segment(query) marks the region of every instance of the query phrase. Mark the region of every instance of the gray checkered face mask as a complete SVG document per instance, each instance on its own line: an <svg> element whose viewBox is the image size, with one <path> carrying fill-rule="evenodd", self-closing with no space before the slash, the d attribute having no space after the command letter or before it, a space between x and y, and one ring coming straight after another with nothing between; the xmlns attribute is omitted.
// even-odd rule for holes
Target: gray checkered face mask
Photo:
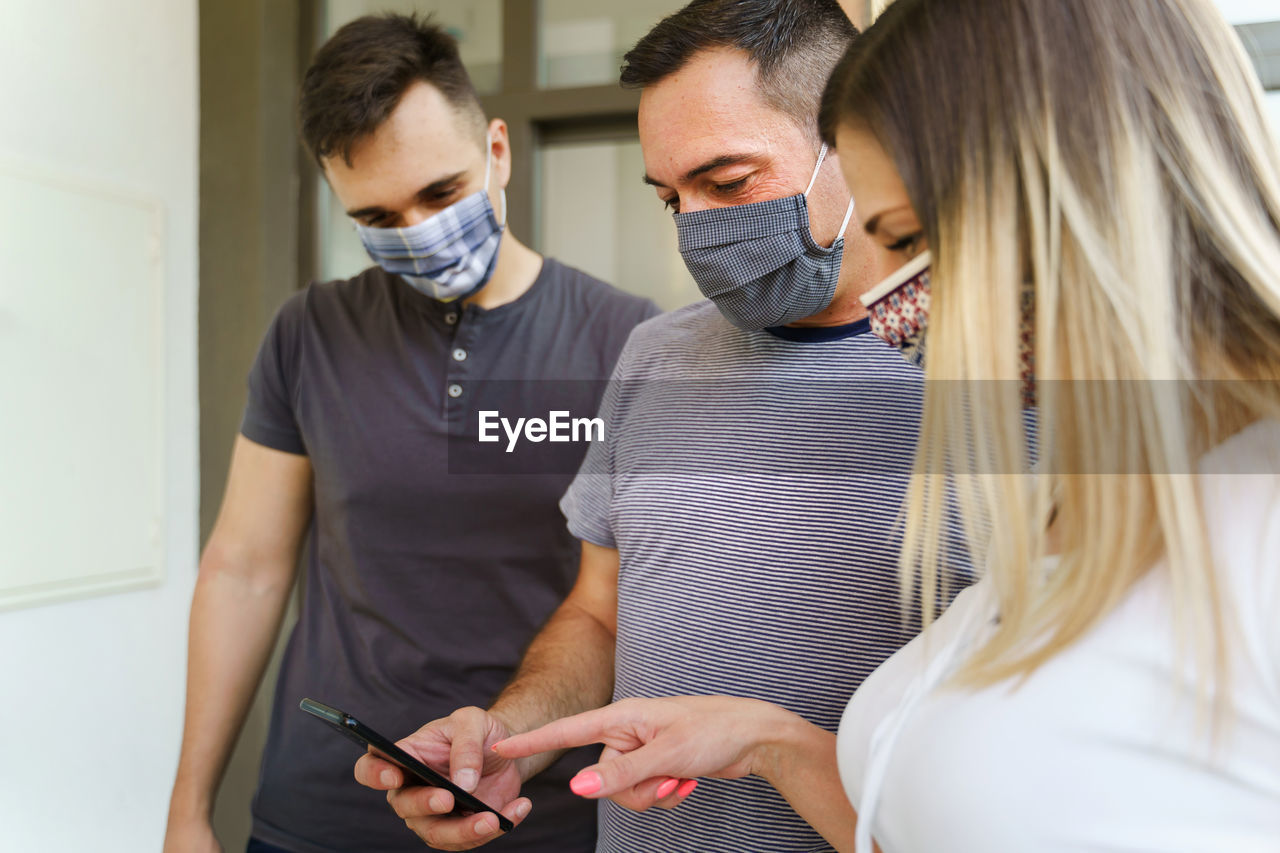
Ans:
<svg viewBox="0 0 1280 853"><path fill-rule="evenodd" d="M473 294L486 284L492 275L506 219L505 190L501 194L504 221L499 225L488 196L491 160L491 144L487 136L486 175L484 189L464 198L417 224L402 228L374 228L356 222L355 227L370 257L389 273L396 274L416 289L442 302L449 302Z"/></svg>
<svg viewBox="0 0 1280 853"><path fill-rule="evenodd" d="M844 233L853 210L852 200L833 245L827 249L816 244L810 230L807 200L828 148L823 144L809 185L802 194L761 202L675 214L679 249L689 270L703 295L710 299L730 322L742 330L754 331L795 322L825 309L833 298L840 271Z"/></svg>

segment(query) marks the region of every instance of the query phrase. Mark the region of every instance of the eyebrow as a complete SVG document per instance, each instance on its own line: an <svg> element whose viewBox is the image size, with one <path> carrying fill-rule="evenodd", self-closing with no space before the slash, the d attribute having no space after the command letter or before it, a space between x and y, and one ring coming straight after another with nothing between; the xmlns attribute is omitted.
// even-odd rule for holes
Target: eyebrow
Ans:
<svg viewBox="0 0 1280 853"><path fill-rule="evenodd" d="M688 171L680 181L685 184L705 173L724 166L740 163L745 161L757 159L758 155L752 154L728 154L714 158ZM668 186L653 178L646 173L642 177L642 181L646 184L657 187L666 187Z"/></svg>
<svg viewBox="0 0 1280 853"><path fill-rule="evenodd" d="M416 193L416 197L423 197L439 191L462 178L466 174L465 170L441 178L425 186ZM381 214L389 212L384 208L376 205L354 210L345 211L347 216L358 219L367 217L376 214Z"/></svg>

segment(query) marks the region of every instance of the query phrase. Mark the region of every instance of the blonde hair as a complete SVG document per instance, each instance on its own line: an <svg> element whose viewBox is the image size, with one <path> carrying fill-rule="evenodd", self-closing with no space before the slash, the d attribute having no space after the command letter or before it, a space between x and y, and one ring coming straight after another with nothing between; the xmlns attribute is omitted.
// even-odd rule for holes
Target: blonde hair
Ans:
<svg viewBox="0 0 1280 853"><path fill-rule="evenodd" d="M1194 475L1202 454L1254 420L1280 416L1280 149L1264 115L1263 92L1238 39L1208 0L897 0L852 47L832 76L822 107L824 137L846 122L873 132L896 163L934 254L924 417L902 553L904 590L921 574L926 619L939 601L947 480L953 482L976 563L984 561L999 605L1000 625L959 676L964 683L985 684L1030 673L1082 636L1158 563L1169 580L1175 620L1205 697L1226 678L1223 599L1214 572ZM1039 476L1025 476L1029 454L1019 382L1019 327L1025 295L1033 297ZM1042 572L1049 522L1061 547L1057 568Z"/></svg>

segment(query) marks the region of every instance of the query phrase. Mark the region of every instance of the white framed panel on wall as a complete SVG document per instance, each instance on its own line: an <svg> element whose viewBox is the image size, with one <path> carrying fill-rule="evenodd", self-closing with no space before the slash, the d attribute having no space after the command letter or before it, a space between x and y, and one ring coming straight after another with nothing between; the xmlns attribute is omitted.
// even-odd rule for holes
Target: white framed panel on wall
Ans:
<svg viewBox="0 0 1280 853"><path fill-rule="evenodd" d="M163 209L159 201L40 167L0 158L0 395L0 610L151 585L163 577L164 340L163 327Z"/></svg>

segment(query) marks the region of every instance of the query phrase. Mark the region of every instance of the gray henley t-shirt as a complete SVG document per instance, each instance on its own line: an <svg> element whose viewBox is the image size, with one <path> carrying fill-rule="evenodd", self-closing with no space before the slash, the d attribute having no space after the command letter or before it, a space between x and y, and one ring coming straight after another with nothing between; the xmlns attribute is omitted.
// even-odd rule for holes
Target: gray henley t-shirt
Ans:
<svg viewBox="0 0 1280 853"><path fill-rule="evenodd" d="M515 301L489 310L433 300L376 266L347 281L314 284L293 297L278 311L252 368L242 432L251 442L309 457L314 473L314 514L306 540L304 603L284 654L254 808L254 836L292 851L422 851L423 845L388 807L384 794L358 786L351 773L360 750L297 708L304 696L341 708L394 740L465 705L487 706L510 678L527 645L576 579L579 548L557 506L588 444L529 444L508 455L503 443L477 443L477 409L525 417L560 410L585 419L595 415L608 377L632 327L659 312L652 302L622 292L548 258L532 287ZM566 785L577 769L594 761L592 752L580 749L523 786L535 807L523 825L485 850L593 851L596 803L572 796Z"/></svg>

